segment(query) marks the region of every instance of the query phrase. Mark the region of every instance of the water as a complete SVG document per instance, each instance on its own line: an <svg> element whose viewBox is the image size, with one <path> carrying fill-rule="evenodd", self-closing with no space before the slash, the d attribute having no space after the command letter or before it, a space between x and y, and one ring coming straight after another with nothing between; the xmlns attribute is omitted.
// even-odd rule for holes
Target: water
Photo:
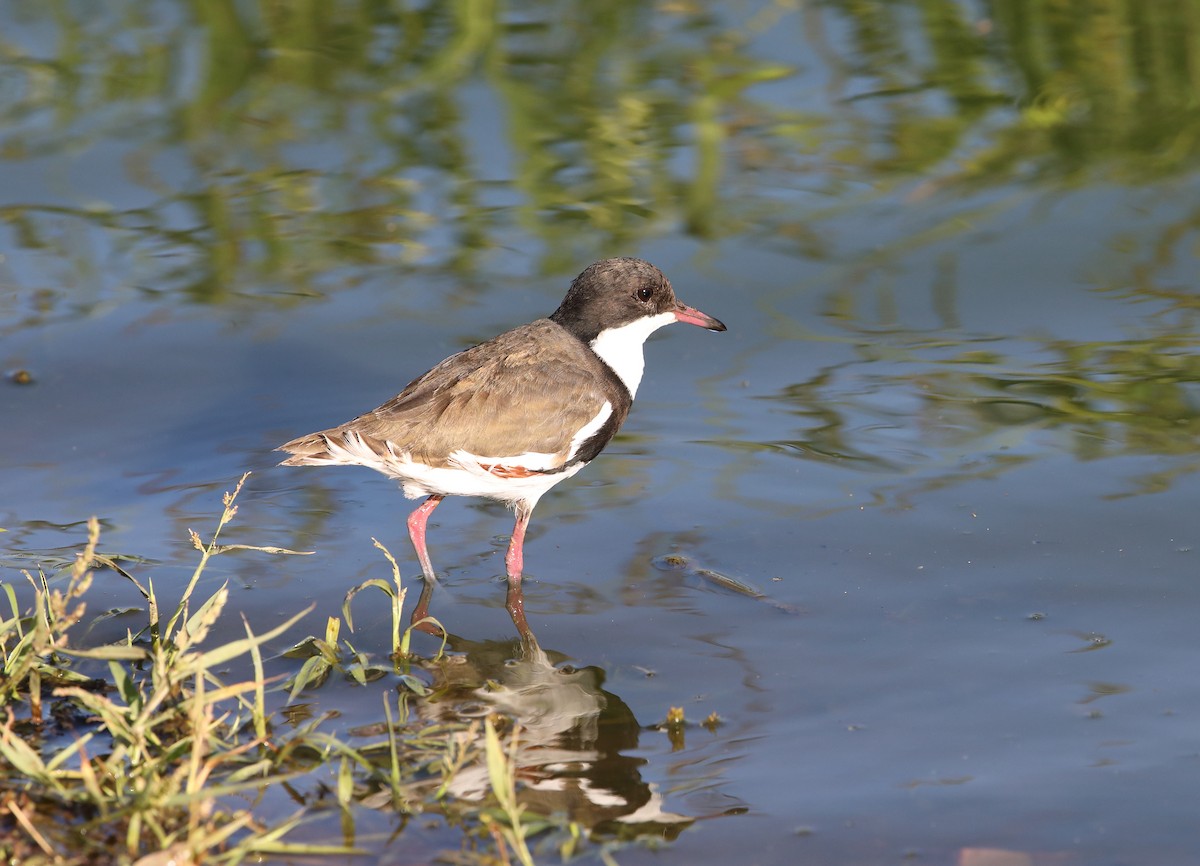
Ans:
<svg viewBox="0 0 1200 866"><path fill-rule="evenodd" d="M541 501L526 544L526 612L545 656L521 650L503 607L503 553L512 517L495 504L449 500L430 523L431 556L445 577L431 604L452 635L464 687L446 711L470 714L474 686L491 679L505 686L498 703L524 717L537 744L579 762L570 785L545 783L538 794L609 837L633 832L669 840L661 850L621 849L618 861L701 863L1179 864L1195 860L1197 602L1197 409L1194 119L1185 111L1186 5L1149 9L1103 49L1069 50L1116 18L1105 8L1067 27L1051 4L921 4L643 8L639 4L518 6L496 13L465 3L397 11L330 3L318 19L248 6L225 18L210 4L161 3L53 18L30 3L2 12L0 366L35 380L0 388L0 554L6 577L79 547L88 515L102 518L104 550L139 555L159 588L184 581L196 559L186 532L214 527L222 493L252 469L229 540L315 551L310 557L222 556L206 580L231 580L238 608L261 630L315 602L301 632L318 634L350 585L389 574L375 537L416 574L402 522L411 506L388 480L363 470L276 468L276 444L374 407L445 355L554 309L572 275L603 254L637 254L661 266L685 301L724 320L727 334L669 327L647 343L647 372L627 426L599 460ZM339 709L346 729L377 722L384 681L365 688L334 681L304 698L312 710ZM355 602L356 647L387 648L389 620L366 597ZM399 862L387 815L361 815L359 828L380 862ZM96 610L139 601L116 575L100 575ZM405 852L432 857L448 834L407 827ZM533 775L556 773L544 754L529 757ZM97 640L123 633L120 619L96 627ZM657 726L682 706L686 727ZM1146 67L1142 39L1162 65Z"/></svg>

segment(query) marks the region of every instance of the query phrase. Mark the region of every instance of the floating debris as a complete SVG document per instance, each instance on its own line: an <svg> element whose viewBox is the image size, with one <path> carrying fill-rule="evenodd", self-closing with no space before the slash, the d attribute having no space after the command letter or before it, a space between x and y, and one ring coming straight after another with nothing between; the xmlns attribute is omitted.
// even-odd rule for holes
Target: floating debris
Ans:
<svg viewBox="0 0 1200 866"><path fill-rule="evenodd" d="M697 576L721 588L762 602L790 615L796 615L802 612L800 608L788 603L780 601L739 579L708 568L696 567L685 555L674 553L655 558L652 563L659 571L683 571Z"/></svg>

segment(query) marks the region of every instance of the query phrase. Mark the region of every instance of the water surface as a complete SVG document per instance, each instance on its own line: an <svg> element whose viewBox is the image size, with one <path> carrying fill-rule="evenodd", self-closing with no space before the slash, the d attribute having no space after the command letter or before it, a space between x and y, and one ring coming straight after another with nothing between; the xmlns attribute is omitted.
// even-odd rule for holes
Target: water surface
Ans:
<svg viewBox="0 0 1200 866"><path fill-rule="evenodd" d="M221 493L252 469L229 540L315 551L310 557L221 556L206 579L237 587L236 604L259 630L315 602L303 633L319 634L349 586L390 572L371 539L386 543L418 591L403 520L411 506L389 481L364 470L276 468L276 444L374 407L445 355L554 309L574 273L605 254L640 255L661 266L685 301L726 321L725 335L669 327L647 343L647 373L627 425L601 458L538 505L526 547L526 609L544 656L522 652L503 607L503 554L512 517L495 504L450 500L431 523L430 550L444 577L432 607L451 634L459 688L445 712L470 715L479 683L500 683L496 705L524 719L542 753L530 755L530 796L595 828L598 838L652 837L664 844L616 850L620 863L1183 864L1200 846L1193 811L1198 758L1195 625L1200 364L1196 359L1197 126L1191 104L1195 3L1066 12L1054 3L594 4L302 4L285 8L162 1L92 9L16 4L4 12L0 82L0 368L34 380L0 387L0 555L6 581L81 547L87 516L101 517L104 550L137 555L160 591L186 580L196 559L186 532L215 526ZM407 862L456 844L444 828L410 826L389 846L396 817L363 810L356 826L373 862ZM341 731L378 722L386 680L362 687L335 680L303 697L310 711L339 710ZM357 606L355 646L384 654L390 628L384 610ZM94 608L137 604L128 584L104 573ZM658 728L672 706L685 709L686 728ZM115 640L126 626L113 620L93 634ZM575 761L568 786L553 768Z"/></svg>

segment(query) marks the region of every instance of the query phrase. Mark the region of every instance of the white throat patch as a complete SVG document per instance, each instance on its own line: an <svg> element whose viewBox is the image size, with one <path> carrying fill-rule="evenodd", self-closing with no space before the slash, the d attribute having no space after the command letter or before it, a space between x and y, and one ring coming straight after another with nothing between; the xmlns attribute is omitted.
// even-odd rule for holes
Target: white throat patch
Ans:
<svg viewBox="0 0 1200 866"><path fill-rule="evenodd" d="M653 316L642 318L622 326L603 330L590 344L592 350L615 372L625 385L631 397L635 396L643 374L644 367L643 344L652 333L662 327L677 321L674 312L665 312Z"/></svg>

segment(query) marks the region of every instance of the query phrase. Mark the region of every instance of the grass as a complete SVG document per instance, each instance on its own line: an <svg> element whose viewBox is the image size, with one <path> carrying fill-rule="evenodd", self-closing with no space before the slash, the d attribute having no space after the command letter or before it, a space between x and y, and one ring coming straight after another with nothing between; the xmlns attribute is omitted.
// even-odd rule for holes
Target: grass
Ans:
<svg viewBox="0 0 1200 866"><path fill-rule="evenodd" d="M468 723L421 720L412 703L431 699L420 668L438 662L410 655L411 627L403 627L404 589L396 561L376 542L392 566L392 581L369 580L347 592L341 616L352 631L351 602L361 591L378 590L390 599L392 628L386 663L341 638L341 618L329 617L322 638L308 636L293 645L284 658L304 660L290 677L266 677L263 648L295 627L311 608L258 635L242 617L242 637L210 648L206 641L230 604L227 584L202 600L196 593L211 558L237 551L286 556L296 551L217 543L221 532L235 516L243 478L225 500L218 526L207 544L191 533L200 560L168 617L152 581L144 585L116 561L99 552L99 522L90 520L86 545L63 575L21 572L32 590L32 604L22 610L16 585L1 583L8 611L0 616L0 709L0 860L25 864L225 864L328 855L337 863L359 852L353 820L365 809L387 810L399 816L430 813L462 835L462 849L451 856L452 863L533 863L532 836L564 860L579 851L582 831L564 819L529 814L519 802L515 761L520 727L502 716ZM327 716L295 723L286 702L321 687L334 672L362 685L390 676L396 687L382 690L383 719L374 738L363 746L329 730ZM144 626L117 643L86 647L73 635L86 632L87 597L96 568L114 569L134 584L146 602ZM493 793L480 803L457 802L449 793L456 773L485 761ZM339 840L313 826L333 811L341 816ZM284 815L271 791L286 791L294 810ZM245 673L228 681L228 669Z"/></svg>

